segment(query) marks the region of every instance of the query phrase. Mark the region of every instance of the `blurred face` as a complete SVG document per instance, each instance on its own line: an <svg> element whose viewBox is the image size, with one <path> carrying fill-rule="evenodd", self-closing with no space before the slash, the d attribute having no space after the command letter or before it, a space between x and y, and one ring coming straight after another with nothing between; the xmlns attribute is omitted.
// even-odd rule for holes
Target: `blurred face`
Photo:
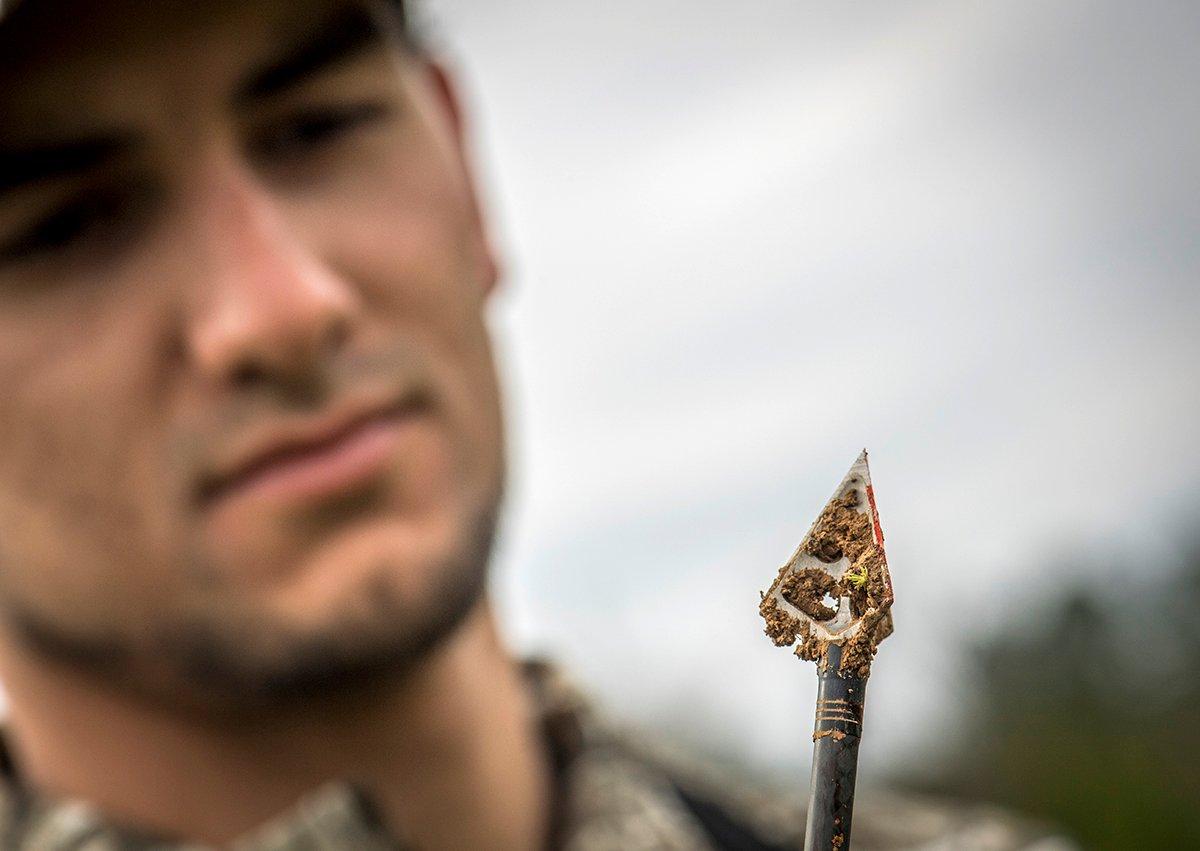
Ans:
<svg viewBox="0 0 1200 851"><path fill-rule="evenodd" d="M10 641L165 698L236 704L272 699L409 663L448 632L478 599L502 480L500 409L483 314L494 272L462 161L452 103L436 72L402 51L385 4L331 0L37 1L0 26L0 472L0 619Z"/></svg>

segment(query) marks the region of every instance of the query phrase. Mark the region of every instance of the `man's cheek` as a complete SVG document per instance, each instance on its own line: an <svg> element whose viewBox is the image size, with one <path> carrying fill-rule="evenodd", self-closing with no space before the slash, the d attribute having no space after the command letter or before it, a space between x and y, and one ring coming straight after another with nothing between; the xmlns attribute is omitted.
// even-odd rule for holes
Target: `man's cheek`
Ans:
<svg viewBox="0 0 1200 851"><path fill-rule="evenodd" d="M157 608L160 600L169 597L170 572L163 569L164 561L150 546L141 511L118 490L109 493L57 475L47 475L35 491L6 489L0 497L0 567L7 598L62 617L82 628L93 622L106 629Z"/></svg>
<svg viewBox="0 0 1200 851"><path fill-rule="evenodd" d="M452 506L461 487L464 461L462 447L458 445L452 424L431 416L414 428L406 450L397 458L396 475L398 504L403 516L409 514L418 518L423 514L442 511Z"/></svg>
<svg viewBox="0 0 1200 851"><path fill-rule="evenodd" d="M0 381L12 389L0 417L0 488L3 492L5 519L24 518L19 524L29 555L43 561L69 557L62 549L71 547L70 559L83 562L102 559L112 551L127 558L144 557L151 511L163 512L166 507L162 477L149 462L154 443L139 426L135 402L117 386L97 380L96 373L71 362L29 373L19 380L5 375ZM75 570L87 569L82 563Z"/></svg>

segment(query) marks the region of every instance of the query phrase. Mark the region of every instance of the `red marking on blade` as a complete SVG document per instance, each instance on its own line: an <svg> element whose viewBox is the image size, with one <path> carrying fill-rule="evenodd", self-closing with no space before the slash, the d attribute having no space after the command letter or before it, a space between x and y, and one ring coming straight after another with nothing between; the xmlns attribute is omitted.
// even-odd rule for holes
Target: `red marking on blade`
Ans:
<svg viewBox="0 0 1200 851"><path fill-rule="evenodd" d="M875 538L878 546L883 549L884 538L879 518L872 486L868 484L866 490L871 510Z"/></svg>

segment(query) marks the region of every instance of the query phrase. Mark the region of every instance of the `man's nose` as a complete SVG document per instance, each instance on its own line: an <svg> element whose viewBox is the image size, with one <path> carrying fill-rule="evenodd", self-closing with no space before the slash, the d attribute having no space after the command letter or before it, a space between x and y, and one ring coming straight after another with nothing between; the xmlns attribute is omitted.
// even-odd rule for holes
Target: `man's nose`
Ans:
<svg viewBox="0 0 1200 851"><path fill-rule="evenodd" d="M352 285L321 260L319 250L291 225L285 208L266 187L235 174L206 189L199 214L200 238L197 288L188 334L188 347L197 366L209 380L229 386L310 378L328 365L321 363L339 349L349 337L360 309L359 295Z"/></svg>

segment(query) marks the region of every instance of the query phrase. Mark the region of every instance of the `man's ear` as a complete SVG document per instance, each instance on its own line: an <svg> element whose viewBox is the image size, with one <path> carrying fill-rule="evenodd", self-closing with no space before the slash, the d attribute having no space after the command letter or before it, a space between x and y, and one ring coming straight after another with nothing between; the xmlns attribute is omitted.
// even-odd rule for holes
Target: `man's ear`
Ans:
<svg viewBox="0 0 1200 851"><path fill-rule="evenodd" d="M485 288L489 293L497 286L500 276L500 270L495 248L487 227L471 162L468 155L464 115L455 84L445 66L432 59L423 59L437 101L448 122L470 195L473 215L482 239L485 269Z"/></svg>

